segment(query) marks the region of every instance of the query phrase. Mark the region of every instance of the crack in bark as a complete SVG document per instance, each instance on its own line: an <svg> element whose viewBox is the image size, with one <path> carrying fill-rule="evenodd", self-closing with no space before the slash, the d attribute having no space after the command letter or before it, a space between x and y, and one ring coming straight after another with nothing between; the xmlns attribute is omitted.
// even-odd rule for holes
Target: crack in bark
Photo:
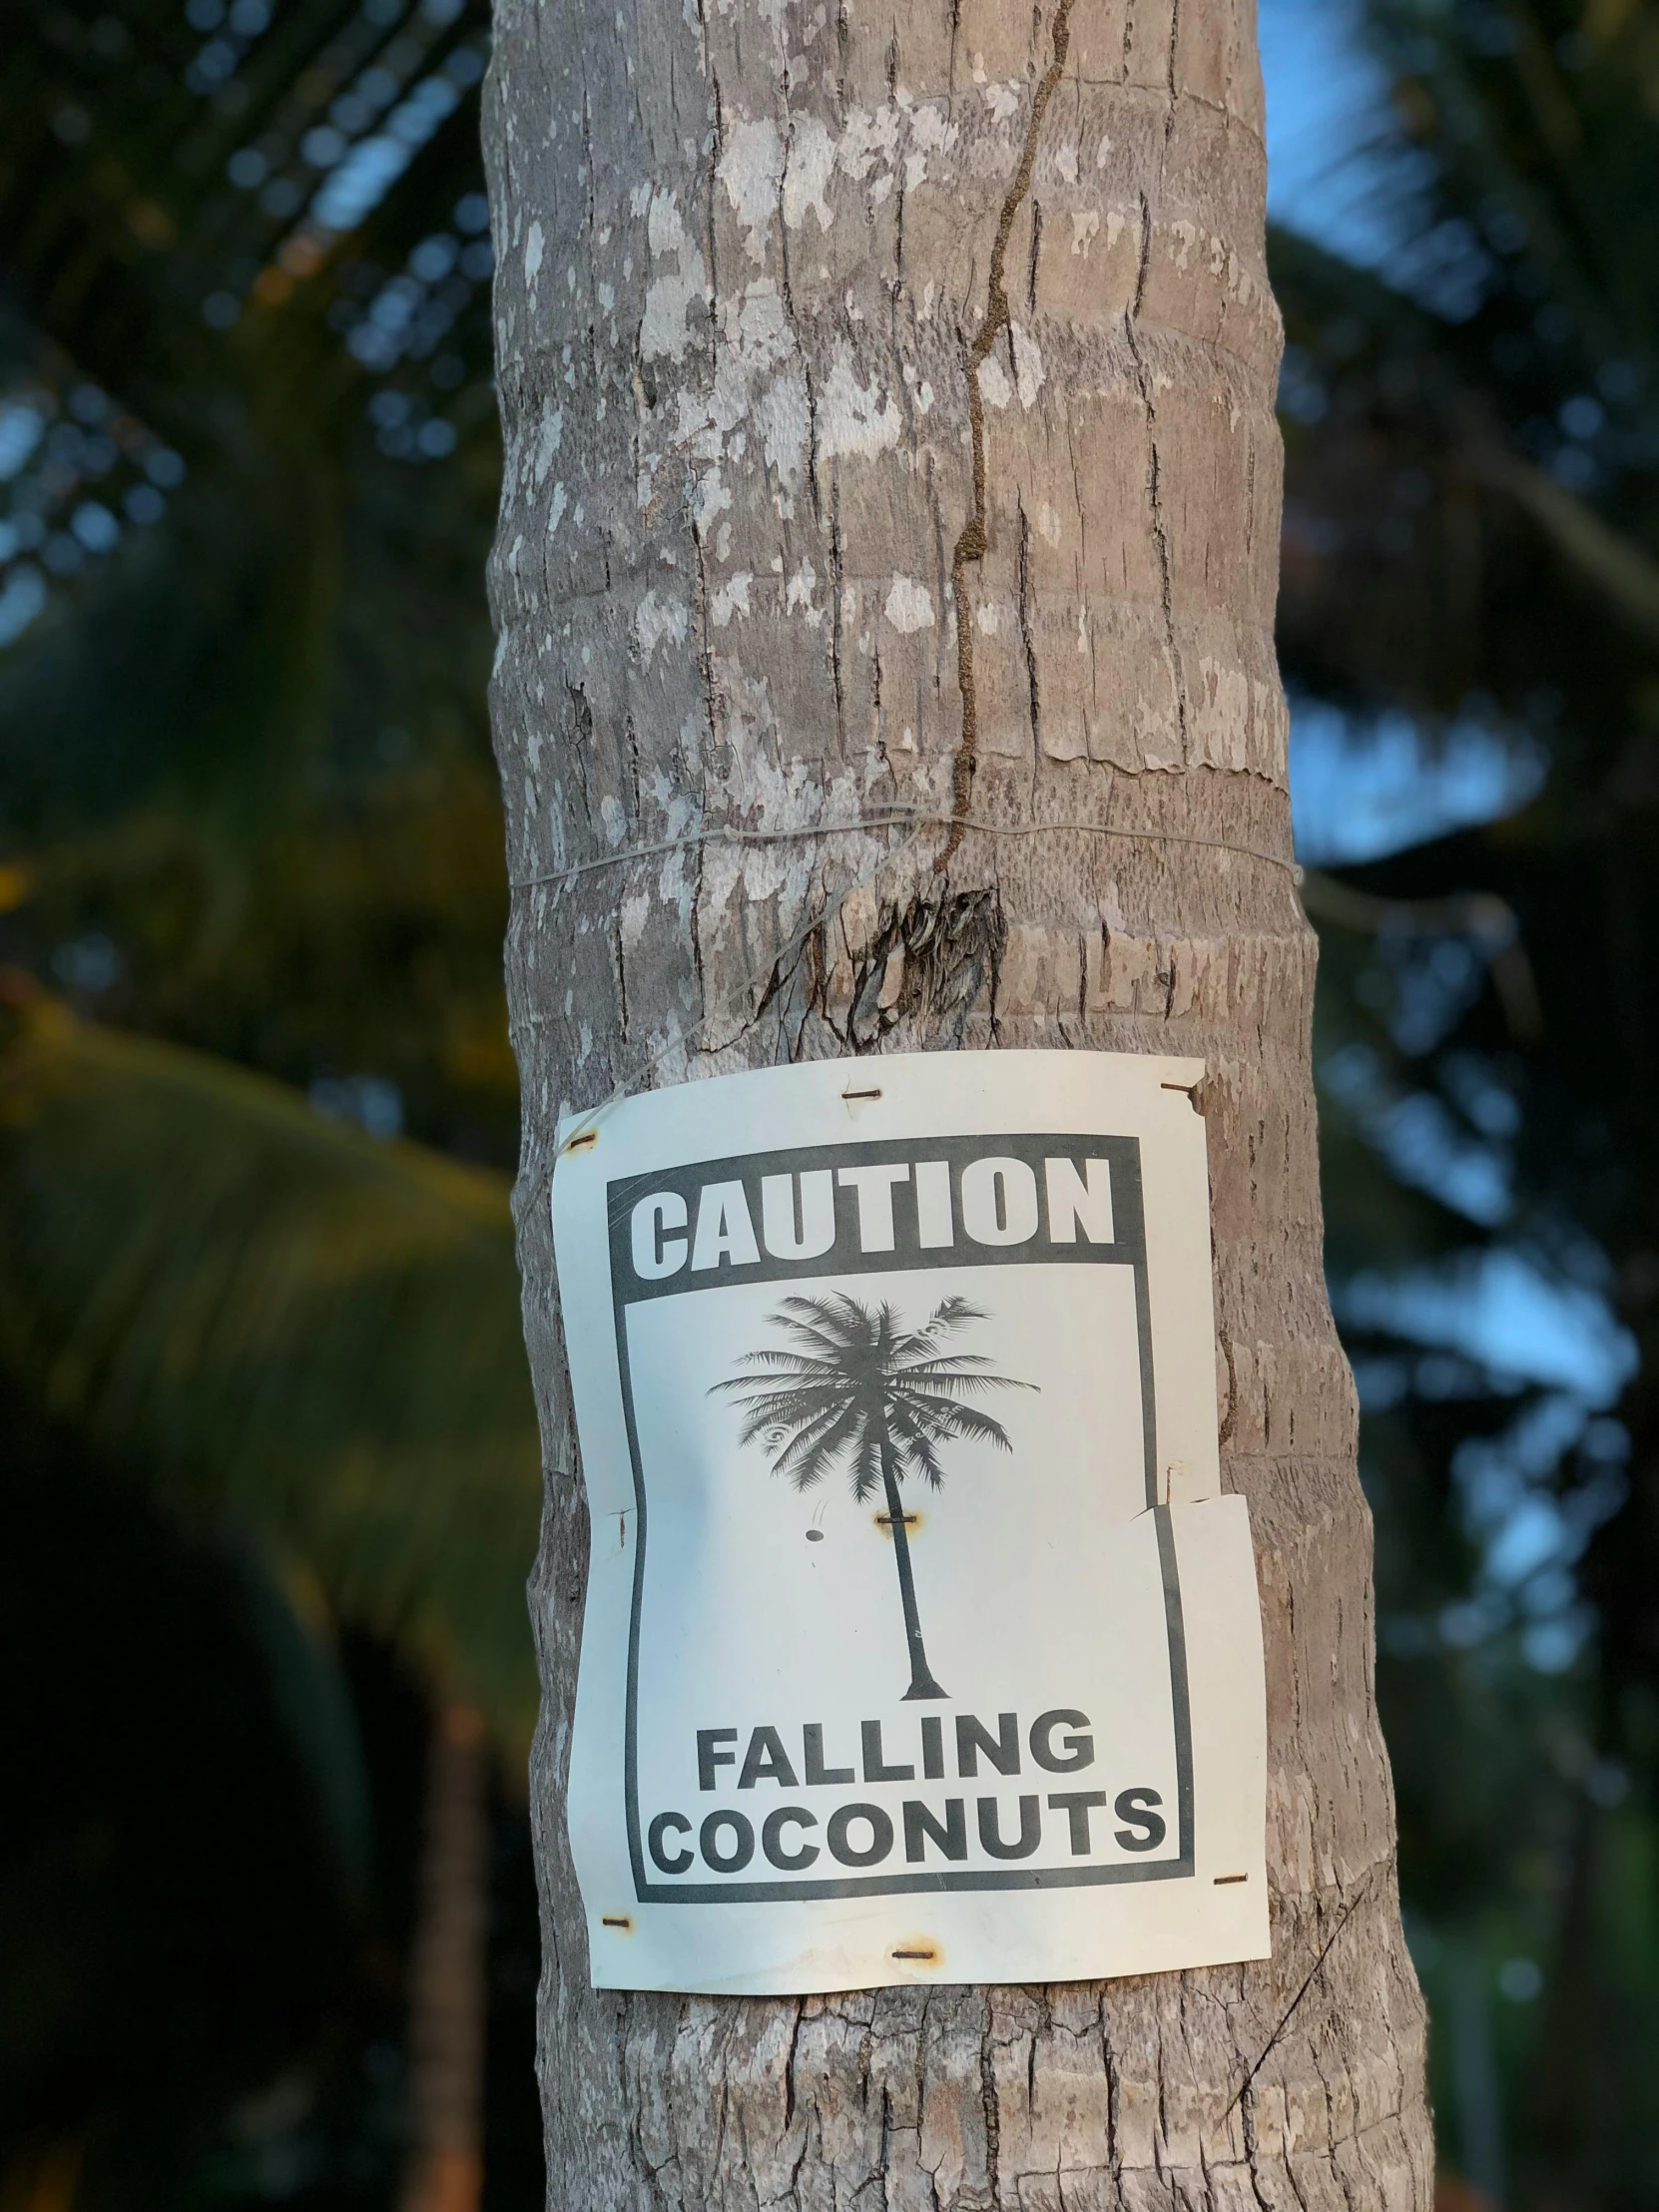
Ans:
<svg viewBox="0 0 1659 2212"><path fill-rule="evenodd" d="M624 716L624 736L625 754L629 783L632 822L637 834L643 826L643 803L640 770L640 754L638 730L632 712Z"/></svg>
<svg viewBox="0 0 1659 2212"><path fill-rule="evenodd" d="M785 2093L786 2097L785 2126L787 2131L793 2124L796 2110L796 2070L798 2062L800 2038L806 2015L806 2003L804 1998L798 1997L793 2001L794 2016L785 2068Z"/></svg>
<svg viewBox="0 0 1659 2212"><path fill-rule="evenodd" d="M1147 418L1149 443L1148 497L1152 530L1158 554L1161 604L1182 745L1182 759L1186 759L1189 724L1189 703L1176 634L1173 604L1172 558L1162 499L1160 458L1156 430L1157 416L1152 384L1136 335L1150 265L1152 238L1151 203L1144 193L1140 197L1141 223L1141 252L1133 308L1125 320L1126 339L1134 366L1136 383Z"/></svg>
<svg viewBox="0 0 1659 2212"><path fill-rule="evenodd" d="M789 122L783 163L780 170L776 202L780 247L780 288L783 305L802 367L806 393L808 420L808 447L807 470L815 523L823 527L823 505L819 465L819 442L818 399L809 349L801 343L801 326L795 300L789 225L785 214L791 161L795 151L795 128L793 116Z"/></svg>
<svg viewBox="0 0 1659 2212"><path fill-rule="evenodd" d="M835 707L838 752L844 759L845 747L844 680L842 658L842 597L844 586L844 563L840 527L839 480L832 478L830 487L829 549L832 602L830 612L830 647L832 684Z"/></svg>
<svg viewBox="0 0 1659 2212"><path fill-rule="evenodd" d="M1038 661L1032 620L1030 526L1021 498L1016 493L1019 524L1018 575L1018 620L1027 673L1030 721L1033 749L1033 781L1036 774L1036 761L1040 754L1040 702Z"/></svg>
<svg viewBox="0 0 1659 2212"><path fill-rule="evenodd" d="M621 1041L626 1044L629 1032L629 1009L620 903L611 917L610 936L614 955L619 1033Z"/></svg>
<svg viewBox="0 0 1659 2212"><path fill-rule="evenodd" d="M1249 2069L1222 2116L1224 2122L1246 2097L1263 2065L1280 2041L1304 1998L1323 1969L1333 1948L1365 1899L1381 1863L1375 1863L1364 1876L1354 1896L1319 1952L1311 1968L1258 2056Z"/></svg>
<svg viewBox="0 0 1659 2212"><path fill-rule="evenodd" d="M981 2103L984 2121L986 2175L992 2206L999 2205L1001 2200L999 2170L1000 2148L1000 2119L993 2051L993 2019L991 2006L987 2003L984 2025L980 2039L980 2069Z"/></svg>
<svg viewBox="0 0 1659 2212"><path fill-rule="evenodd" d="M1229 1389L1227 1413L1218 1430L1218 1446L1224 1447L1232 1442L1237 1428L1238 1404L1238 1382L1233 1344L1226 1334L1217 1332L1227 1371Z"/></svg>
<svg viewBox="0 0 1659 2212"><path fill-rule="evenodd" d="M966 586L966 568L982 560L988 544L983 402L978 371L1011 318L1004 280L1006 252L1014 221L1029 191L1043 119L1062 74L1069 45L1070 0L1059 0L1052 31L1050 60L1035 89L1019 166L1002 206L990 255L985 311L976 335L962 346L970 429L973 508L955 544L951 567L951 584L956 628L958 684L961 697L961 733L951 772L952 827L934 867L942 873L961 844L977 765L978 727L973 655L973 624Z"/></svg>

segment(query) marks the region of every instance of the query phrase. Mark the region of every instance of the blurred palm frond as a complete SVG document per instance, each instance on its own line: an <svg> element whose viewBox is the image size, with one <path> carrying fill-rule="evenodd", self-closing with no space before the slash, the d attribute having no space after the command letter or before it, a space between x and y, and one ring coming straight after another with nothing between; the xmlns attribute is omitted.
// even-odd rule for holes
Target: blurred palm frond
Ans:
<svg viewBox="0 0 1659 2212"><path fill-rule="evenodd" d="M242 1529L273 1554L305 1560L338 1616L386 1635L437 1679L476 1700L508 1744L526 1743L535 1705L522 1585L535 1549L540 1489L536 1428L524 1359L506 1180L405 1142L380 1143L321 1115L284 1086L203 1055L84 1024L52 1000L30 998L0 1053L0 1358L117 1460L140 1461L157 1496L189 1522Z"/></svg>

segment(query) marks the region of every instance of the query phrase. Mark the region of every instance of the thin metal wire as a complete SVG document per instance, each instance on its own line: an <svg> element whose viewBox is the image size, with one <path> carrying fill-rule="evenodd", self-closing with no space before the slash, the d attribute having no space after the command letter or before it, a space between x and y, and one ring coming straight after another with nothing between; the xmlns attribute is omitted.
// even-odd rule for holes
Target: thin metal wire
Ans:
<svg viewBox="0 0 1659 2212"><path fill-rule="evenodd" d="M1175 843L1230 852L1278 867L1300 884L1304 872L1296 862L1253 846L1179 832L1121 829L1086 821L1007 826L919 809L891 809L839 823L771 830L717 829L620 849L548 874L513 880L512 889L562 888L589 874L718 842L746 845L766 845L907 828L911 833L835 894L837 905L907 853L927 830L940 827L993 835L1018 836L1073 830L1133 841ZM641 1077L655 1072L677 1053L688 1053L699 1036L717 1017L735 1009L772 975L798 958L811 938L831 916L819 909L774 952L764 968L751 970L694 1021L628 1066L608 1095L578 1116L558 1150L560 1154L591 1139L605 1115L634 1090Z"/></svg>
<svg viewBox="0 0 1659 2212"><path fill-rule="evenodd" d="M819 908L773 952L767 965L749 971L695 1020L679 1030L653 1050L633 1058L607 1096L582 1113L556 1151L561 1154L591 1138L605 1115L634 1090L640 1077L654 1073L677 1053L688 1053L700 1034L718 1017L733 1011L780 969L793 964L805 950L810 938L830 920L830 911ZM837 894L837 903L874 881L883 868L901 859L917 842L930 823L923 821L902 842L880 855ZM689 840L666 840L664 849L676 849ZM620 862L624 854L610 856Z"/></svg>
<svg viewBox="0 0 1659 2212"><path fill-rule="evenodd" d="M1304 872L1294 860L1251 845L1176 831L1121 828L1080 820L1001 825L976 818L915 809L891 809L839 822L763 830L721 827L623 848L538 875L511 880L513 890L547 887L561 889L589 874L716 843L759 846L871 832L886 829L942 828L994 836L1013 837L1079 832L1132 842L1163 842L1228 852L1281 868L1300 884Z"/></svg>

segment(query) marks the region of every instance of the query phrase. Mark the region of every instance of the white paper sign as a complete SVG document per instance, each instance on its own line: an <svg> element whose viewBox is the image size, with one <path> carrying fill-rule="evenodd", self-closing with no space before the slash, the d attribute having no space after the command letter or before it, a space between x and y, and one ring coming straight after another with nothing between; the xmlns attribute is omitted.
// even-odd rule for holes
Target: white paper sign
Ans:
<svg viewBox="0 0 1659 2212"><path fill-rule="evenodd" d="M1259 1607L1245 1501L1220 1495L1205 1126L1190 1097L1203 1064L1127 1054L987 1052L823 1062L651 1092L563 1128L553 1191L557 1273L593 1532L567 1813L596 1985L734 1993L807 1992L913 1982L1031 1982L1140 1972L1266 1956L1264 1688Z"/></svg>

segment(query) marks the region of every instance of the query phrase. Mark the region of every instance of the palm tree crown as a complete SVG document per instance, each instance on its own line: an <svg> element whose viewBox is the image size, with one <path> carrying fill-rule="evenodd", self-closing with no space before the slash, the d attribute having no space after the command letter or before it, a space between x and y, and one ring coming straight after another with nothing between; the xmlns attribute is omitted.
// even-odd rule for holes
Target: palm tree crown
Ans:
<svg viewBox="0 0 1659 2212"><path fill-rule="evenodd" d="M854 1499L862 1503L881 1490L887 1508L882 1518L892 1540L912 1676L906 1699L942 1699L947 1695L930 1672L923 1644L899 1482L912 1472L936 1490L944 1483L938 1447L959 1440L987 1441L1006 1452L1013 1448L1001 1423L968 1400L983 1391L1034 1386L994 1373L983 1355L944 1352L945 1339L985 1314L957 1296L943 1301L920 1330L906 1330L893 1306L867 1308L842 1293L821 1298L790 1297L769 1320L792 1340L790 1347L752 1352L739 1364L749 1372L712 1386L738 1396L746 1406L742 1442L763 1438L773 1453L772 1468L806 1492L839 1462L846 1466Z"/></svg>
<svg viewBox="0 0 1659 2212"><path fill-rule="evenodd" d="M935 1490L943 1486L938 1446L956 1440L981 1440L1009 1452L1010 1440L1000 1421L967 1400L984 1391L1034 1386L994 1373L986 1356L941 1350L945 1339L985 1315L959 1296L944 1300L920 1330L906 1329L891 1304L869 1309L843 1294L823 1298L791 1297L770 1320L793 1340L791 1348L752 1352L739 1364L751 1372L713 1386L741 1397L746 1407L742 1442L764 1438L774 1450L772 1468L804 1491L817 1485L837 1462L845 1462L855 1501L866 1502L883 1483L883 1451L890 1453L895 1477L916 1474Z"/></svg>

